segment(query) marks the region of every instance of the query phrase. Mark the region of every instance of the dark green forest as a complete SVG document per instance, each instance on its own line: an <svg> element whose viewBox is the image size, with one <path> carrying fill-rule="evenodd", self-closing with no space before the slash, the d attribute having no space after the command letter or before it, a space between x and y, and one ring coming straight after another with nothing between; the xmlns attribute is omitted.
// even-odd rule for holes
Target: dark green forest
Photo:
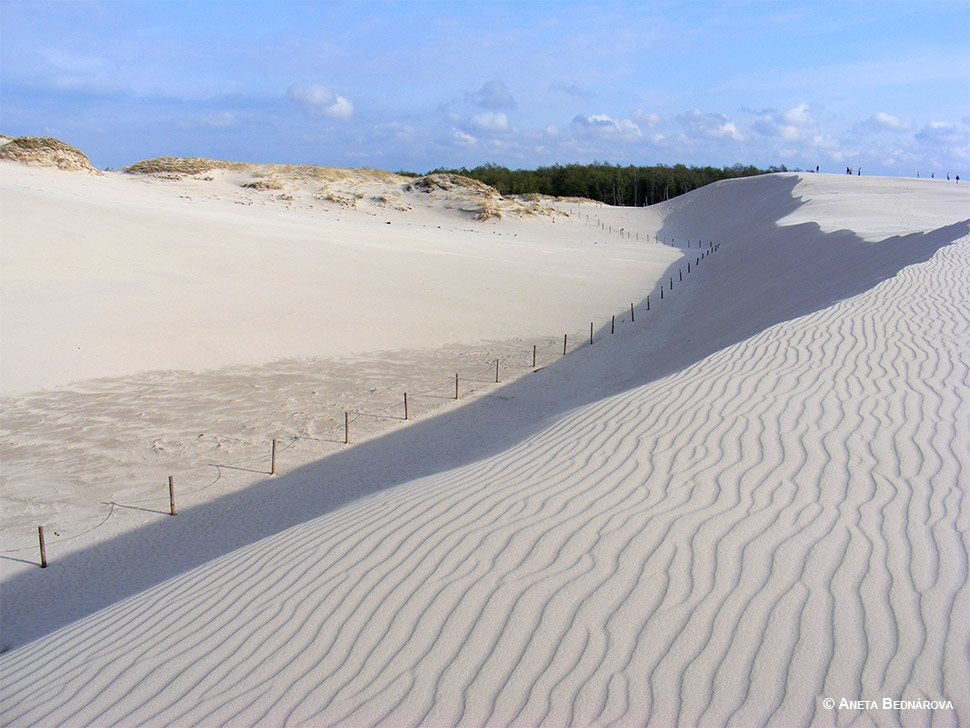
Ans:
<svg viewBox="0 0 970 728"><path fill-rule="evenodd" d="M435 169L434 173L454 173L475 179L496 188L503 195L537 193L545 195L567 197L583 197L618 206L644 206L666 200L719 180L752 176L773 172L788 171L786 167L772 167L766 170L739 164L724 168L686 166L682 164L646 166L622 166L595 162L591 164L576 164L556 165L529 170L512 170L492 163L470 169Z"/></svg>

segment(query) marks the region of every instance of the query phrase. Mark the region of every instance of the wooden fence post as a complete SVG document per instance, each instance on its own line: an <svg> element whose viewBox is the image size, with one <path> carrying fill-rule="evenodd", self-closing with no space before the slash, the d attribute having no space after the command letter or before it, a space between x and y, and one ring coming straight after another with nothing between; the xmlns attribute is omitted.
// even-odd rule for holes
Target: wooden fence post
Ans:
<svg viewBox="0 0 970 728"><path fill-rule="evenodd" d="M611 334L615 334L615 316L614 314L611 318Z"/></svg>
<svg viewBox="0 0 970 728"><path fill-rule="evenodd" d="M533 365L532 363L533 368L536 368L537 362L537 345L534 344L533 349Z"/></svg>
<svg viewBox="0 0 970 728"><path fill-rule="evenodd" d="M43 526L38 526L38 532L40 549L41 561L41 568L46 568L48 563L47 558L45 545L44 534Z"/></svg>
<svg viewBox="0 0 970 728"><path fill-rule="evenodd" d="M349 411L345 411L345 444L349 444Z"/></svg>
<svg viewBox="0 0 970 728"><path fill-rule="evenodd" d="M567 346L568 334L564 334L564 336L563 355L565 356L567 351Z"/></svg>
<svg viewBox="0 0 970 728"><path fill-rule="evenodd" d="M455 378L455 399L458 400L459 398L459 377L458 373L456 373Z"/></svg>
<svg viewBox="0 0 970 728"><path fill-rule="evenodd" d="M630 308L631 318L631 322L635 322L634 304L631 301Z"/></svg>
<svg viewBox="0 0 970 728"><path fill-rule="evenodd" d="M174 481L173 476L169 475L168 479L170 502L170 515L176 515L175 499L174 490Z"/></svg>
<svg viewBox="0 0 970 728"><path fill-rule="evenodd" d="M499 383L500 379L499 378L499 364L500 360L496 358L495 365L495 383Z"/></svg>
<svg viewBox="0 0 970 728"><path fill-rule="evenodd" d="M407 420L409 419L408 414L408 405L407 394L405 391L404 396L404 419Z"/></svg>
<svg viewBox="0 0 970 728"><path fill-rule="evenodd" d="M590 345L594 344L593 343L593 326L594 326L593 322L591 322L590 327Z"/></svg>
<svg viewBox="0 0 970 728"><path fill-rule="evenodd" d="M272 440L271 459L271 466L270 475L276 475L276 453L277 441L275 438Z"/></svg>

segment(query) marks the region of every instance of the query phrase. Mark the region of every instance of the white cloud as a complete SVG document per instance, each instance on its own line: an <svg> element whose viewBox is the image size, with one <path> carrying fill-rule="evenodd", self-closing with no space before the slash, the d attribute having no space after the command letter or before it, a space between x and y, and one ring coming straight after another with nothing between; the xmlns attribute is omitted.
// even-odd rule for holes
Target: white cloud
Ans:
<svg viewBox="0 0 970 728"><path fill-rule="evenodd" d="M314 84L293 83L288 90L288 94L293 102L309 116L317 118L324 117L336 119L348 119L354 114L353 104L347 99L326 86Z"/></svg>
<svg viewBox="0 0 970 728"><path fill-rule="evenodd" d="M924 125L915 135L916 141L926 146L930 147L929 152L935 155L942 153L965 162L970 162L970 118L966 118L961 121L955 123L931 121Z"/></svg>
<svg viewBox="0 0 970 728"><path fill-rule="evenodd" d="M788 141L799 141L813 136L817 127L808 104L804 102L795 107L784 111L766 110L751 126L757 132L766 136L776 136Z"/></svg>
<svg viewBox="0 0 970 728"><path fill-rule="evenodd" d="M586 130L600 135L630 140L642 138L642 132L635 122L628 119L616 120L605 114L596 114L589 116L577 115L573 120L573 128L581 130Z"/></svg>
<svg viewBox="0 0 970 728"><path fill-rule="evenodd" d="M954 123L931 121L926 124L916 133L915 138L921 141L937 144L953 145L966 144L970 136L970 126L966 123Z"/></svg>
<svg viewBox="0 0 970 728"><path fill-rule="evenodd" d="M835 138L817 135L812 138L812 144L814 148L831 160L839 162L844 161L845 157L841 149L840 143Z"/></svg>
<svg viewBox="0 0 970 728"><path fill-rule="evenodd" d="M467 124L467 127L479 131L489 133L507 132L510 128L506 114L502 112L487 112L472 117Z"/></svg>
<svg viewBox="0 0 970 728"><path fill-rule="evenodd" d="M456 143L461 146L472 146L477 144L477 139L474 137L460 130L456 129L453 132L453 137Z"/></svg>
<svg viewBox="0 0 970 728"><path fill-rule="evenodd" d="M742 140L743 136L734 123L726 116L722 114L703 112L696 108L690 112L678 115L677 120L686 130L687 136L697 138Z"/></svg>
<svg viewBox="0 0 970 728"><path fill-rule="evenodd" d="M490 109L516 109L517 103L502 80L493 80L485 83L476 93L468 95L470 99L480 107Z"/></svg>
<svg viewBox="0 0 970 728"><path fill-rule="evenodd" d="M814 127L815 123L810 113L808 104L803 102L796 107L782 112L781 117L788 125L800 128Z"/></svg>
<svg viewBox="0 0 970 728"><path fill-rule="evenodd" d="M634 115L634 119L641 127L654 128L661 125L662 121L660 116L654 112L646 112L641 106Z"/></svg>
<svg viewBox="0 0 970 728"><path fill-rule="evenodd" d="M909 131L912 127L912 121L907 117L900 118L888 114L884 112L876 112L868 121L869 126L895 131Z"/></svg>

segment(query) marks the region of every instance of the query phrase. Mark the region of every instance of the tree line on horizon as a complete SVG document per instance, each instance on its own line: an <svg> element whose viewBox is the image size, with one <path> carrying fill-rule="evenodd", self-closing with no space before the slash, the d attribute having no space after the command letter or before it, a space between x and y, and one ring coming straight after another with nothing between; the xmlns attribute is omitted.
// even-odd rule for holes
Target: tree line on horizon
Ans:
<svg viewBox="0 0 970 728"><path fill-rule="evenodd" d="M575 163L542 167L532 170L513 170L491 163L468 169L464 167L457 169L437 168L430 173L453 173L474 179L493 187L503 195L518 195L534 193L558 197L582 197L617 206L641 206L655 204L720 180L789 171L785 166L760 169L751 165L737 164L720 168L709 166L699 167L682 165L625 166L594 162L590 164ZM414 173L400 172L415 177Z"/></svg>

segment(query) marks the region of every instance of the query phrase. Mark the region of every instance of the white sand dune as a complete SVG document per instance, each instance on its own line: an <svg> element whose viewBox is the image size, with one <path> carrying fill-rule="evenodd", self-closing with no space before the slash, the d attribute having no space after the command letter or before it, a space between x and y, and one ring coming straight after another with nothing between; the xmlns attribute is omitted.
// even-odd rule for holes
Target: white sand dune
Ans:
<svg viewBox="0 0 970 728"><path fill-rule="evenodd" d="M474 400L301 467L75 551L46 569L16 570L3 582L3 630L14 648L0 657L4 726L361 725L958 725L970 723L970 591L968 587L970 426L970 197L964 188L930 181L775 175L714 185L653 210L607 210L612 224L632 230L639 214L666 240L694 234L722 245L702 261L682 247L672 267L640 282L652 308L596 333L596 343ZM933 709L883 707L883 699L939 701Z"/></svg>
<svg viewBox="0 0 970 728"><path fill-rule="evenodd" d="M284 455L287 468L317 460L343 442L344 411L353 411L355 443L399 423L402 394L411 392L410 416L424 417L446 404L450 378L461 373L463 399L481 389L496 358L503 359L503 382L531 370L533 344L543 365L554 356L566 331L578 346L586 326L643 297L645 288L681 255L674 247L646 243L657 218L643 215L643 240L621 237L594 223L602 205L562 205L562 214L536 203L492 202L504 219L475 220L484 203L473 189L407 189L414 181L389 175L356 174L330 181L322 194L315 178L253 177L253 173L219 169L173 179L111 173L99 178L4 163L0 165L0 211L3 221L0 362L3 420L2 525L7 549L34 549L36 525L44 524L56 550L74 549L79 536L111 516L96 538L103 539L153 516L135 508L160 509L159 486L175 476L182 492L210 498L246 485L238 468L265 471L272 439L306 438ZM266 191L246 186L274 178L283 189Z"/></svg>
<svg viewBox="0 0 970 728"><path fill-rule="evenodd" d="M0 209L4 220L3 357L0 366L2 393L16 395L92 379L156 370L196 370L298 357L337 356L530 335L548 335L571 330L588 315L640 297L644 285L679 257L676 250L619 239L575 216L538 214L477 222L471 195L445 191L403 191L407 183L347 182L323 197L297 182L283 194L245 188L251 177L221 170L179 180L149 179L116 173L99 178L3 163L0 167ZM385 203L393 193L408 203Z"/></svg>

